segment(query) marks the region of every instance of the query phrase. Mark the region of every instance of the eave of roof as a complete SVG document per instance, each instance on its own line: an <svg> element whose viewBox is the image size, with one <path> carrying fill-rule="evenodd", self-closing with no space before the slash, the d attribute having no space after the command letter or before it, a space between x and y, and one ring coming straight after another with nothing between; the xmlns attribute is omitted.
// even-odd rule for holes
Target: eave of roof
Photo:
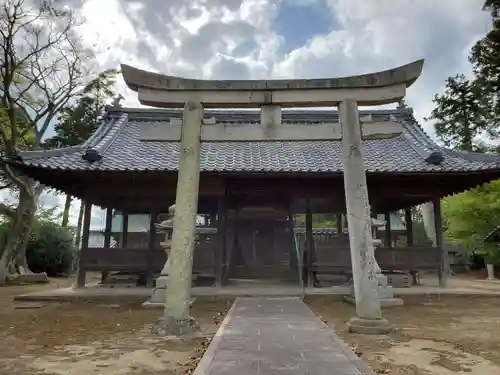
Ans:
<svg viewBox="0 0 500 375"><path fill-rule="evenodd" d="M82 145L60 149L21 152L18 159L9 162L20 167L31 167L58 170L97 171L176 171L178 167L179 142L142 142L137 135L142 122L168 122L170 118L182 118L182 111L168 110L110 108L98 130ZM437 146L414 119L410 109L400 110L376 110L362 111L361 116L371 115L375 118L389 118L402 122L405 130L403 134L391 139L365 140L367 173L461 173L489 171L500 171L500 157L496 155L478 154L453 151ZM305 141L269 142L202 142L202 172L248 173L342 173L340 141ZM291 110L283 112L283 122L311 124L336 121L339 115L336 111ZM206 110L206 118L215 117L218 123L259 123L259 111L224 111ZM439 152L445 157L441 165L428 164L425 159L434 152Z"/></svg>

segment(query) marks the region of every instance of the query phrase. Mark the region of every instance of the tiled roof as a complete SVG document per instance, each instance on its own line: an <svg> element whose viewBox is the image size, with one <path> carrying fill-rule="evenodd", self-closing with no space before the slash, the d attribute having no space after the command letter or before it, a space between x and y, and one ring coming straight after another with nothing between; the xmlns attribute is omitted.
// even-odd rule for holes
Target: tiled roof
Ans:
<svg viewBox="0 0 500 375"><path fill-rule="evenodd" d="M160 141L140 141L140 126L146 123L168 123L172 117L181 117L181 112L150 109L132 109L114 108L109 110L100 128L85 144L65 149L26 152L20 153L22 164L44 168L69 170L174 171L178 169L180 142ZM409 111L386 110L362 111L361 116L371 115L377 121L397 120L403 124L404 132L390 139L364 140L366 155L365 164L368 172L462 172L488 170L500 170L500 157L492 155L460 153L441 148L432 141L415 121ZM341 141L268 141L202 142L201 169L208 172L325 172L329 173L342 172ZM283 122L308 124L338 121L338 113L334 111L283 111ZM259 113L250 111L208 111L204 113L207 119L215 117L216 123L235 124L259 123ZM433 151L441 151L445 160L439 165L430 164L425 160ZM100 155L100 160L91 163L81 158L89 149Z"/></svg>

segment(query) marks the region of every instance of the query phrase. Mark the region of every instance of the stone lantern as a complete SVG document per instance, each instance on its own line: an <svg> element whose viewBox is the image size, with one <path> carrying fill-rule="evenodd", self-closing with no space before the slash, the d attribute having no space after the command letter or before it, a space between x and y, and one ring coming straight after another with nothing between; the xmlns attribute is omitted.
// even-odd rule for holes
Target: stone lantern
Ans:
<svg viewBox="0 0 500 375"><path fill-rule="evenodd" d="M164 250L167 258L160 275L156 280L151 297L145 304L148 305L153 305L164 304L168 283L170 267L170 254L171 250L173 229L175 224L174 220L175 214L175 204L169 207L168 215L168 219L156 224L155 225L157 233L164 234L164 240L159 244ZM195 244L198 240L198 236L201 234L217 234L218 232L217 228L205 227L204 228L196 227L195 232ZM190 304L194 303L194 299L191 299Z"/></svg>
<svg viewBox="0 0 500 375"><path fill-rule="evenodd" d="M387 306L396 306L403 305L403 300L398 298L394 298L394 292L392 286L388 285L387 276L384 275L375 256L375 270L377 282L377 287L380 303L382 307ZM372 218L372 235L373 239L374 251L382 246L382 240L376 238L376 235L379 228L387 225L386 221L375 219L377 218Z"/></svg>
<svg viewBox="0 0 500 375"><path fill-rule="evenodd" d="M164 241L160 242L160 246L164 249L167 259L161 272L161 276L168 276L168 273L170 265L170 254L172 238L173 228L173 222L175 214L175 204L170 206L168 211L169 215L167 220L165 220L160 223L155 224L156 228L159 233L164 233L165 235Z"/></svg>
<svg viewBox="0 0 500 375"><path fill-rule="evenodd" d="M172 238L174 223L175 209L175 205L169 206L168 215L168 219L154 225L156 226L157 233L164 233L164 239L160 244L160 245L164 250L166 254L166 261L161 272L160 276L156 279L155 286L153 290L151 298L149 301L151 303L163 303L165 299L165 295L168 282L168 277L170 265L170 254Z"/></svg>

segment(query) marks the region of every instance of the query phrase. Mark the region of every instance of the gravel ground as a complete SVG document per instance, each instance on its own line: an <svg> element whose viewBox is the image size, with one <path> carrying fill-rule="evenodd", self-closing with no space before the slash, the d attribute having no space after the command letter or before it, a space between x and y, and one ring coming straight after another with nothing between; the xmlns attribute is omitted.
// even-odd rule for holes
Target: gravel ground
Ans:
<svg viewBox="0 0 500 375"><path fill-rule="evenodd" d="M404 298L405 306L385 309L383 315L399 328L398 332L389 336L380 336L358 335L348 333L345 324L355 313L354 307L342 302L334 302L325 297L313 297L307 299L307 303L319 315L379 374L416 375L456 375L460 374L479 375L500 375L500 297L446 296L412 296Z"/></svg>
<svg viewBox="0 0 500 375"><path fill-rule="evenodd" d="M204 338L180 341L169 341L151 334L150 329L152 325L162 314L162 309L145 309L137 304L122 304L118 305L100 304L16 303L17 309L13 303L12 297L22 293L72 285L72 280L58 279L48 285L28 286L9 286L0 288L0 373L12 375L44 374L57 375L94 375L98 374L115 375L153 375L188 374L193 371L232 302L228 299L208 300L197 300L192 309L192 315L199 323L204 334Z"/></svg>

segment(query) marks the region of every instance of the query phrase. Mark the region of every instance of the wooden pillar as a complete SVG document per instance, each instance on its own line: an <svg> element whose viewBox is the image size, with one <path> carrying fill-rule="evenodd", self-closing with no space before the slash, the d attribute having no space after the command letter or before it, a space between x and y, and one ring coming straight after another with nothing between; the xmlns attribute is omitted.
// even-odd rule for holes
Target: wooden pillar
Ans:
<svg viewBox="0 0 500 375"><path fill-rule="evenodd" d="M226 236L227 214L226 199L225 195L218 198L217 222L217 241L218 243L216 257L216 287L221 287L224 282L224 277L226 264L226 243L227 245Z"/></svg>
<svg viewBox="0 0 500 375"><path fill-rule="evenodd" d="M147 267L146 284L147 288L152 288L154 285L154 266L153 261L154 261L153 257L155 248L156 234L156 228L155 224L157 213L155 212L151 212L150 217L149 233L148 246L148 256Z"/></svg>
<svg viewBox="0 0 500 375"><path fill-rule="evenodd" d="M295 263L296 256L295 249L289 253L288 261L289 269L292 275L294 275L293 272L296 266L296 261ZM293 236L293 231L295 227L294 218L293 214L292 216L290 209L289 214L286 221L290 222L290 230L292 230L292 234Z"/></svg>
<svg viewBox="0 0 500 375"><path fill-rule="evenodd" d="M413 225L411 212L411 208L405 208L405 218L406 230L407 246L414 246L413 231Z"/></svg>
<svg viewBox="0 0 500 375"><path fill-rule="evenodd" d="M312 287L314 283L313 266L313 260L314 244L312 222L312 212L310 206L310 202L311 201L307 200L306 205L306 218L305 222L306 230L306 255L304 260L306 265L306 284L308 287Z"/></svg>
<svg viewBox="0 0 500 375"><path fill-rule="evenodd" d="M232 213L231 220L231 229L227 231L226 238L226 254L224 274L223 279L225 283L229 278L233 261L233 254L238 251L239 243L238 234L239 236L239 225L240 227L239 218L239 207L240 206L236 205Z"/></svg>
<svg viewBox="0 0 500 375"><path fill-rule="evenodd" d="M84 288L86 283L85 256L86 251L88 248L89 239L89 235L91 216L92 204L85 202L84 207L83 221L82 234L81 248L79 254L78 269L77 273L76 288Z"/></svg>
<svg viewBox="0 0 500 375"><path fill-rule="evenodd" d="M107 208L106 211L105 225L104 240L104 249L110 249L111 239L112 221L113 209L111 208ZM101 284L105 283L109 275L109 271L104 269L101 273Z"/></svg>
<svg viewBox="0 0 500 375"><path fill-rule="evenodd" d="M441 214L441 205L440 198L434 198L432 202L433 205L434 221L436 237L436 246L441 252L441 259L439 273L438 272L439 280L439 284L442 288L447 286L447 277L449 273L449 263L448 254L447 250L443 247L443 230Z"/></svg>
<svg viewBox="0 0 500 375"><path fill-rule="evenodd" d="M295 230L296 223L295 222L295 217L292 213L292 209L289 207L289 213L288 217L289 225L289 230L291 231L291 235L293 239L293 248L289 255L289 267L290 277L292 281L298 281L299 285L303 288L303 273L302 256L301 254L299 240L296 235Z"/></svg>
<svg viewBox="0 0 500 375"><path fill-rule="evenodd" d="M388 248L392 248L392 236L391 219L390 212L387 212L384 214L386 223L385 228L385 239L386 245Z"/></svg>
<svg viewBox="0 0 500 375"><path fill-rule="evenodd" d="M124 213L122 213L122 237L121 246L122 248L126 248L128 244L128 223L129 215Z"/></svg>
<svg viewBox="0 0 500 375"><path fill-rule="evenodd" d="M336 224L337 236L341 236L343 233L343 217L342 213L337 213L336 216Z"/></svg>

